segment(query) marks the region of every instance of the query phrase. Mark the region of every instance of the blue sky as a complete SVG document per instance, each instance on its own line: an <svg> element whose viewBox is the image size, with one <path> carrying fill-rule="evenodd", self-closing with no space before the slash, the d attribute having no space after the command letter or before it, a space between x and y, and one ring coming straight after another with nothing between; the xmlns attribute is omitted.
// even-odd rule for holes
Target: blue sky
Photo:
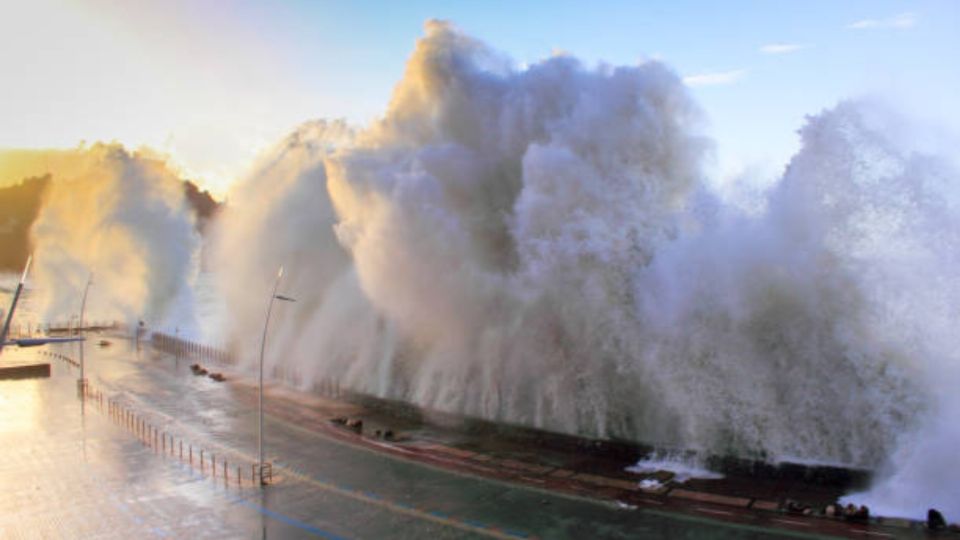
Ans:
<svg viewBox="0 0 960 540"><path fill-rule="evenodd" d="M178 0L130 3L113 0L42 0L5 7L0 25L0 72L9 78L0 89L0 148L74 146L81 140L116 140L132 146L147 145L167 153L188 172L220 192L247 167L258 151L306 118L342 117L362 125L382 113L426 19L444 18L523 65L561 50L591 63L634 64L645 58L660 58L686 79L709 120L708 131L717 141L717 166L710 174L722 179L745 169L764 177L776 174L796 148L796 134L804 118L849 97L868 96L884 99L911 116L958 134L960 128L960 3L884 1L722 2L439 2L227 2Z"/></svg>

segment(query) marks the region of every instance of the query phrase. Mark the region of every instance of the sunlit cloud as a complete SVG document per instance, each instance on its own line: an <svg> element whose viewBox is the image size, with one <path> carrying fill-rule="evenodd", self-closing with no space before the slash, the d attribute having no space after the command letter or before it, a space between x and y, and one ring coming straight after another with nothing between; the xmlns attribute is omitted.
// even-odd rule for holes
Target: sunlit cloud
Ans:
<svg viewBox="0 0 960 540"><path fill-rule="evenodd" d="M683 82L690 87L728 85L738 82L747 72L746 68L719 72L713 72L690 75L683 78Z"/></svg>
<svg viewBox="0 0 960 540"><path fill-rule="evenodd" d="M792 53L804 49L809 48L810 45L790 43L773 43L761 46L759 50L764 54L775 55Z"/></svg>
<svg viewBox="0 0 960 540"><path fill-rule="evenodd" d="M907 29L916 26L918 19L914 13L906 12L891 17L880 19L865 19L854 22L848 25L847 28L856 30L869 29Z"/></svg>

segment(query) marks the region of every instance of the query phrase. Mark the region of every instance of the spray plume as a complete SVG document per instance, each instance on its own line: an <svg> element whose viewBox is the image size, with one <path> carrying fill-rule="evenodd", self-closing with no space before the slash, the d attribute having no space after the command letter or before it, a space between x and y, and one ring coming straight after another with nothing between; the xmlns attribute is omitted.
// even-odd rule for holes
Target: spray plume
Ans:
<svg viewBox="0 0 960 540"><path fill-rule="evenodd" d="M957 380L956 336L947 323L956 319L960 288L947 271L960 255L953 168L940 160L904 148L888 134L882 109L849 101L809 119L801 132L802 146L781 179L765 196L765 211L749 213L723 203L701 179L701 164L711 147L698 130L700 114L677 75L657 61L630 67L586 67L570 56L553 57L520 70L482 44L439 22L429 22L383 119L355 133L340 123L308 123L276 148L236 191L219 226L219 262L236 340L253 339L262 321L271 274L283 263L298 303L278 311L267 366L295 376L303 384L331 377L354 389L442 410L555 430L778 460L793 459L880 468L924 429L925 419L960 412L946 389ZM929 442L941 450L950 442L940 437Z"/></svg>
<svg viewBox="0 0 960 540"><path fill-rule="evenodd" d="M87 318L131 322L142 319L159 326L167 316L175 316L181 326L189 326L191 311L189 280L195 273L195 255L200 241L194 230L192 215L184 204L182 184L162 161L127 151L117 144L97 144L76 154L62 170L52 171L55 179L48 188L30 233L36 260L36 289L40 296L44 321L64 321L77 312L84 287L91 273L95 276L87 307Z"/></svg>

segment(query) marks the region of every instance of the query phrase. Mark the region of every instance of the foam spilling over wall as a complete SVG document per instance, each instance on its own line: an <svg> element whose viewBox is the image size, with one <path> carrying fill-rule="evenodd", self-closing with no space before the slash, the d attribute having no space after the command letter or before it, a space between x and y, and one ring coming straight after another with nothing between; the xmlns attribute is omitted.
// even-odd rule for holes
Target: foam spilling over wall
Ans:
<svg viewBox="0 0 960 540"><path fill-rule="evenodd" d="M35 263L32 281L38 295L42 320L65 323L78 314L85 286L92 272L93 279L84 319L133 323L141 319L158 328L169 319L186 331L192 326L191 280L196 273L196 255L199 245L192 213L185 204L182 183L161 160L128 151L116 144L98 144L77 151L56 169L31 232Z"/></svg>
<svg viewBox="0 0 960 540"><path fill-rule="evenodd" d="M444 23L430 22L382 119L356 132L337 122L308 123L278 146L234 193L218 228L218 260L235 338L254 363L268 295L279 264L287 266L282 290L299 301L277 307L268 345L268 368L305 386L333 378L347 388L447 411L591 436L620 437L671 447L773 460L793 459L897 471L912 462L942 473L937 485L956 485L960 474L945 461L958 433L938 419L955 418L960 410L950 391L958 381L958 279L953 275L960 249L955 167L901 141L892 117L874 105L848 101L809 119L801 131L802 147L778 182L762 196L763 210L750 212L725 202L705 183L701 166L711 147L699 131L700 113L677 75L658 61L627 67L586 67L573 57L559 56L522 68ZM914 454L942 457L932 465ZM960 515L959 497L947 503Z"/></svg>

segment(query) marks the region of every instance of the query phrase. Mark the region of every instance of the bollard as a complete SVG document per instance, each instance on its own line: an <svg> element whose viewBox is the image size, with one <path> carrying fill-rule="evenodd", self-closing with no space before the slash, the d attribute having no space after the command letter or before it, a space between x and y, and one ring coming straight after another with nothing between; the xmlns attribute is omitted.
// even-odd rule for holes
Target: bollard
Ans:
<svg viewBox="0 0 960 540"><path fill-rule="evenodd" d="M204 468L204 451L202 448L200 451L200 461L201 473L203 472Z"/></svg>
<svg viewBox="0 0 960 540"><path fill-rule="evenodd" d="M237 469L237 485L240 486L242 485L241 467L238 464Z"/></svg>
<svg viewBox="0 0 960 540"><path fill-rule="evenodd" d="M212 474L215 479L216 476L216 458L215 454L212 454Z"/></svg>
<svg viewBox="0 0 960 540"><path fill-rule="evenodd" d="M183 456L182 447L182 438L179 442L179 456L182 461Z"/></svg>
<svg viewBox="0 0 960 540"><path fill-rule="evenodd" d="M193 463L192 460L192 445L190 445L189 448L189 460L191 467Z"/></svg>
<svg viewBox="0 0 960 540"><path fill-rule="evenodd" d="M166 444L167 436L165 432L164 432L162 436L162 449L163 453L166 453Z"/></svg>

